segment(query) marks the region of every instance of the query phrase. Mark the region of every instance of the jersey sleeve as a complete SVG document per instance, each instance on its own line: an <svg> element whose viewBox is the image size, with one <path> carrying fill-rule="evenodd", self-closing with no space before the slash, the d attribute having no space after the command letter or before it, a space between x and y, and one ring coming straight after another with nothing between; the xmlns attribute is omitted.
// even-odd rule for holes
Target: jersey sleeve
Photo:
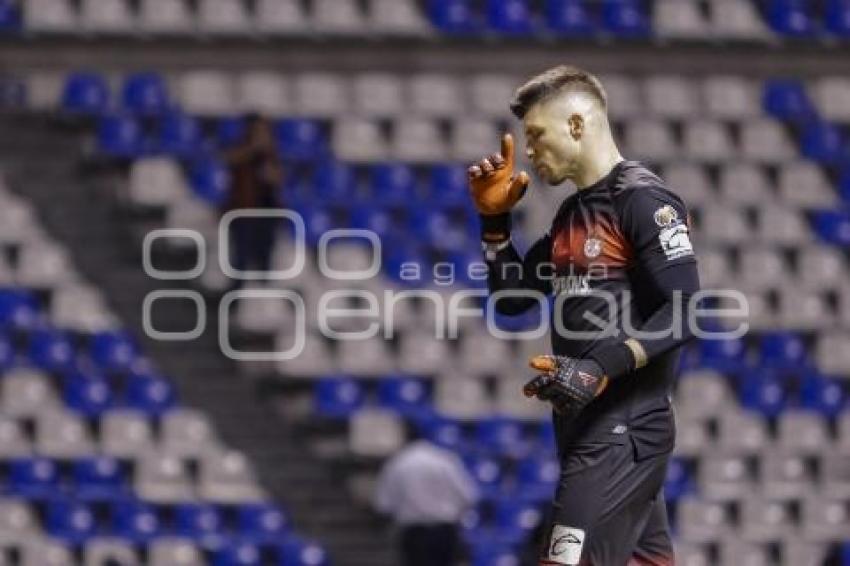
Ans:
<svg viewBox="0 0 850 566"><path fill-rule="evenodd" d="M521 314L540 302L535 298L521 295L522 291L534 292L547 297L551 292L551 266L550 259L551 237L547 234L534 243L524 256L521 256L512 243L508 243L506 247L485 260L488 266L488 286L491 294L501 291L516 291L521 293L517 296L503 296L497 301L495 309L501 314L512 315Z"/></svg>
<svg viewBox="0 0 850 566"><path fill-rule="evenodd" d="M624 233L632 245L635 261L650 273L654 273L670 265L695 262L694 250L690 238L690 223L686 207L676 195L660 187L647 186L630 189L621 212L621 220Z"/></svg>

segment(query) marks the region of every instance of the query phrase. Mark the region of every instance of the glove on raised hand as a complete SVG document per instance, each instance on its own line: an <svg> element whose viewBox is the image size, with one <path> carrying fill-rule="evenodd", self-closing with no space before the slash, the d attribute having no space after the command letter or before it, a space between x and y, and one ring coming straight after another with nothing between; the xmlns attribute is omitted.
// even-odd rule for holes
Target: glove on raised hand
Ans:
<svg viewBox="0 0 850 566"><path fill-rule="evenodd" d="M531 358L529 365L542 373L532 379L524 386L523 391L527 397L536 397L541 400L551 402L557 413L564 415L575 415L604 391L608 383L608 378L599 365L594 360L573 358L565 356L556 356L542 355Z"/></svg>
<svg viewBox="0 0 850 566"><path fill-rule="evenodd" d="M482 216L482 221L486 224L495 217L508 213L522 197L526 191L530 179L527 173L522 171L514 175L514 142L511 134L504 134L501 143L501 153L496 153L473 164L468 170L468 177L471 195L476 208Z"/></svg>

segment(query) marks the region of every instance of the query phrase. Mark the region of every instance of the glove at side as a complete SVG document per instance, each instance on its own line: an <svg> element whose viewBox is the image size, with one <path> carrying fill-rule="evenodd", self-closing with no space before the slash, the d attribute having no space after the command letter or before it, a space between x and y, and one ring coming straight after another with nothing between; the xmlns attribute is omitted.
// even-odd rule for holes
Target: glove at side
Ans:
<svg viewBox="0 0 850 566"><path fill-rule="evenodd" d="M573 358L565 356L536 356L530 359L529 366L543 373L531 379L522 390L527 397L536 397L541 400L550 402L558 414L575 416L587 405L603 392L607 386L608 380L601 367L594 360Z"/></svg>

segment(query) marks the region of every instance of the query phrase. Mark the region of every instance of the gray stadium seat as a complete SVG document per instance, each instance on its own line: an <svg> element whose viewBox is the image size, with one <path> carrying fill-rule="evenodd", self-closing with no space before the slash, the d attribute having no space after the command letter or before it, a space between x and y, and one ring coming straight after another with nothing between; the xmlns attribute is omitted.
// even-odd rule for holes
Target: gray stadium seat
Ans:
<svg viewBox="0 0 850 566"><path fill-rule="evenodd" d="M757 238L764 243L776 244L788 246L796 246L806 242L811 241L812 237L806 220L800 210L782 205L765 205L758 210L758 225Z"/></svg>
<svg viewBox="0 0 850 566"><path fill-rule="evenodd" d="M175 160L165 157L150 157L136 160L131 164L128 185L128 196L132 202L141 205L166 206L188 195L189 190L183 173L179 165Z"/></svg>
<svg viewBox="0 0 850 566"><path fill-rule="evenodd" d="M41 232L39 224L35 219L34 212L31 205L20 201L8 202L0 211L0 242L8 244L17 244L38 238Z"/></svg>
<svg viewBox="0 0 850 566"><path fill-rule="evenodd" d="M822 449L830 444L830 436L827 424L823 416L816 412L811 411L788 409L778 417L777 426L777 446L781 449L791 452L812 455L819 453Z"/></svg>
<svg viewBox="0 0 850 566"><path fill-rule="evenodd" d="M713 447L709 432L708 425L705 419L686 416L681 410L676 410L676 441L674 452L676 455L684 457L696 457L710 447Z"/></svg>
<svg viewBox="0 0 850 566"><path fill-rule="evenodd" d="M67 566L75 563L73 557L72 549L60 542L45 538L46 539L29 541L21 548L21 554L19 562L19 566Z"/></svg>
<svg viewBox="0 0 850 566"><path fill-rule="evenodd" d="M835 311L830 307L825 298L820 294L794 285L785 283L778 291L778 306L777 319L781 327L805 331L818 329L832 326L835 316Z"/></svg>
<svg viewBox="0 0 850 566"><path fill-rule="evenodd" d="M728 160L735 155L736 149L731 134L725 125L718 121L700 119L687 122L684 129L684 152L687 157L700 162L715 163Z"/></svg>
<svg viewBox="0 0 850 566"><path fill-rule="evenodd" d="M189 475L184 461L176 457L156 452L152 452L141 455L137 458L135 466L134 489L140 498L146 501L163 504L189 501L194 499L195 491L192 480Z"/></svg>
<svg viewBox="0 0 850 566"><path fill-rule="evenodd" d="M198 458L209 452L219 448L220 444L211 422L205 414L197 410L185 408L171 410L161 418L160 448L164 454L181 458Z"/></svg>
<svg viewBox="0 0 850 566"><path fill-rule="evenodd" d="M214 241L217 237L218 221L216 212L209 205L197 198L192 197L181 200L171 205L166 212L166 227L173 229L190 229L198 231L208 241ZM180 247L195 246L188 238L171 238L168 243L173 247Z"/></svg>
<svg viewBox="0 0 850 566"><path fill-rule="evenodd" d="M807 494L801 503L802 535L805 540L817 542L841 542L847 538L847 526L850 522L850 504L846 501L832 499L816 494Z"/></svg>
<svg viewBox="0 0 850 566"><path fill-rule="evenodd" d="M229 74L220 71L210 70L195 70L184 73L179 79L178 96L184 110L191 113L208 116L221 116L232 114L236 106L233 79Z"/></svg>
<svg viewBox="0 0 850 566"><path fill-rule="evenodd" d="M832 188L823 170L816 164L804 161L796 161L784 164L779 168L778 185L778 194L785 204L803 208L830 208L836 206L838 201L837 194Z"/></svg>
<svg viewBox="0 0 850 566"><path fill-rule="evenodd" d="M725 288L734 279L736 275L733 271L729 255L726 251L721 249L703 248L699 252L699 260L697 265L699 274L700 283L703 289Z"/></svg>
<svg viewBox="0 0 850 566"><path fill-rule="evenodd" d="M348 83L342 77L329 73L314 72L303 74L297 77L294 84L295 100L295 110L300 114L305 116L326 117L345 115L349 109L349 100Z"/></svg>
<svg viewBox="0 0 850 566"><path fill-rule="evenodd" d="M716 501L730 501L739 499L751 492L754 486L753 475L750 465L746 458L742 456L712 453L702 455L699 465L698 478L701 495L708 499Z"/></svg>
<svg viewBox="0 0 850 566"><path fill-rule="evenodd" d="M294 327L295 321L295 312L291 303L279 297L254 296L241 298L236 301L238 307L232 315L231 323L233 327L246 332L273 335L280 329ZM242 287L245 292L262 292L264 288L255 283Z"/></svg>
<svg viewBox="0 0 850 566"><path fill-rule="evenodd" d="M375 408L365 408L354 414L349 422L348 446L351 453L356 456L375 458L385 458L392 455L405 444L405 435L404 424L396 414L391 411Z"/></svg>
<svg viewBox="0 0 850 566"><path fill-rule="evenodd" d="M744 295L744 299L747 309L746 316L736 317L730 315L725 317L728 323L737 325L743 322L748 323L750 329L759 331L771 329L775 329L778 324L777 315L767 293L756 291L742 290ZM721 299L722 308L738 308L742 305L735 299Z"/></svg>
<svg viewBox="0 0 850 566"><path fill-rule="evenodd" d="M200 0L197 9L197 18L199 31L210 34L221 35L242 35L250 32L252 28L250 19L245 6L240 0Z"/></svg>
<svg viewBox="0 0 850 566"><path fill-rule="evenodd" d="M65 78L64 74L56 71L46 70L33 70L27 75L26 82L26 102L27 108L34 110L49 112L55 111L58 107L62 96Z"/></svg>
<svg viewBox="0 0 850 566"><path fill-rule="evenodd" d="M51 242L35 242L23 246L19 253L16 274L16 280L21 287L32 287L44 289L50 289L74 281L77 276L72 264L68 250L64 246Z"/></svg>
<svg viewBox="0 0 850 566"><path fill-rule="evenodd" d="M706 206L700 210L700 215L695 220L695 239L700 242L722 245L737 244L746 241L751 237L750 225L743 211L737 208L720 204Z"/></svg>
<svg viewBox="0 0 850 566"><path fill-rule="evenodd" d="M84 283L72 283L54 290L51 303L51 320L56 326L68 328L83 332L97 332L106 330L115 329L119 326L119 322L107 307L105 298L101 292Z"/></svg>
<svg viewBox="0 0 850 566"><path fill-rule="evenodd" d="M402 79L395 74L374 72L359 74L352 81L353 109L358 114L366 117L387 118L402 114L405 110L405 104Z"/></svg>
<svg viewBox="0 0 850 566"><path fill-rule="evenodd" d="M772 564L768 550L764 545L739 539L740 538L732 537L721 540L719 551L720 563L739 566L771 566Z"/></svg>
<svg viewBox="0 0 850 566"><path fill-rule="evenodd" d="M391 35L421 35L430 32L430 26L421 13L416 3L412 0L369 0L368 5L369 18L368 23L371 30L379 33Z"/></svg>
<svg viewBox="0 0 850 566"><path fill-rule="evenodd" d="M770 434L766 421L758 413L738 410L723 412L717 420L718 446L725 453L729 454L750 455L759 452L770 441Z"/></svg>
<svg viewBox="0 0 850 566"><path fill-rule="evenodd" d="M92 455L95 449L88 427L84 420L77 415L62 409L56 410L42 410L36 419L35 448L38 453L49 458L64 459L75 459L86 456Z"/></svg>
<svg viewBox="0 0 850 566"><path fill-rule="evenodd" d="M46 375L37 370L20 368L12 370L6 373L0 383L0 392L2 392L2 413L8 417L17 418L32 418L44 411L49 411L58 407L60 402Z"/></svg>
<svg viewBox="0 0 850 566"><path fill-rule="evenodd" d="M713 33L715 37L722 39L751 40L760 40L770 35L755 6L748 0L710 0L710 20Z"/></svg>
<svg viewBox="0 0 850 566"><path fill-rule="evenodd" d="M847 276L848 266L844 256L835 248L819 245L810 245L798 249L796 271L796 280L803 288L813 290L838 289Z"/></svg>
<svg viewBox="0 0 850 566"><path fill-rule="evenodd" d="M774 449L767 449L759 459L759 485L764 496L771 499L782 500L797 499L810 491L814 479L811 468L803 455L789 452L784 452Z"/></svg>
<svg viewBox="0 0 850 566"><path fill-rule="evenodd" d="M29 456L32 452L32 444L28 435L21 422L3 415L0 418L0 460L4 460L15 458Z"/></svg>
<svg viewBox="0 0 850 566"><path fill-rule="evenodd" d="M781 559L780 566L823 566L827 553L827 549L825 545L803 540L799 540L796 536L784 541L780 548Z"/></svg>
<svg viewBox="0 0 850 566"><path fill-rule="evenodd" d="M367 163L386 160L389 151L385 136L379 123L370 119L358 118L346 118L335 121L333 133L333 143L334 154L345 161Z"/></svg>
<svg viewBox="0 0 850 566"><path fill-rule="evenodd" d="M191 540L174 537L162 537L151 541L148 545L148 558L150 566L204 566L206 562L201 551L195 546Z"/></svg>
<svg viewBox="0 0 850 566"><path fill-rule="evenodd" d="M716 416L725 410L729 405L731 398L729 387L724 377L719 373L709 370L688 371L679 378L675 398L677 410L684 416L692 418L708 418Z"/></svg>
<svg viewBox="0 0 850 566"><path fill-rule="evenodd" d="M511 75L499 74L481 74L472 76L468 85L469 99L477 113L487 117L499 119L510 116L509 104L515 91L520 85L520 81Z"/></svg>
<svg viewBox="0 0 850 566"><path fill-rule="evenodd" d="M742 288L753 291L761 291L772 288L781 283L789 268L780 250L765 246L748 246L741 249L740 254L739 264L747 267L740 272L741 279L739 283Z"/></svg>
<svg viewBox="0 0 850 566"><path fill-rule="evenodd" d="M829 121L844 123L850 123L850 80L843 76L827 76L816 80L810 91L812 98L820 116Z"/></svg>
<svg viewBox="0 0 850 566"><path fill-rule="evenodd" d="M376 336L363 340L344 340L339 342L337 346L337 359L340 366L346 369L347 373L357 376L375 376L387 374L396 370L395 364L396 358L392 354L387 342L379 332Z"/></svg>
<svg viewBox="0 0 850 566"><path fill-rule="evenodd" d="M745 77L730 75L714 75L706 78L703 84L703 105L710 115L716 119L729 120L742 120L757 116L761 111L760 93L754 82Z"/></svg>
<svg viewBox="0 0 850 566"><path fill-rule="evenodd" d="M308 33L311 28L309 19L300 0L256 0L253 23L256 30L262 34L271 35L294 35Z"/></svg>
<svg viewBox="0 0 850 566"><path fill-rule="evenodd" d="M195 28L195 22L186 0L142 0L138 20L138 26L141 31L153 34L187 34L193 32Z"/></svg>
<svg viewBox="0 0 850 566"><path fill-rule="evenodd" d="M127 0L82 0L80 12L80 22L83 28L88 32L112 34L129 34L135 29L135 19Z"/></svg>
<svg viewBox="0 0 850 566"><path fill-rule="evenodd" d="M681 76L671 75L650 75L645 81L644 85L645 99L647 103L647 109L655 116L668 119L684 120L699 113L698 103L699 99L695 91L694 84L688 79Z"/></svg>
<svg viewBox="0 0 850 566"><path fill-rule="evenodd" d="M154 446L153 435L150 423L144 414L138 411L126 409L112 409L104 414L100 420L100 449L103 453L117 458L130 459L152 451Z"/></svg>
<svg viewBox="0 0 850 566"><path fill-rule="evenodd" d="M439 412L451 417L463 419L475 419L492 412L492 406L484 384L483 380L460 376L453 374L448 374L435 380L435 406Z"/></svg>
<svg viewBox="0 0 850 566"><path fill-rule="evenodd" d="M223 504L254 502L265 499L265 494L258 484L248 461L242 453L234 451L207 454L200 462L198 492L200 497L211 502Z"/></svg>
<svg viewBox="0 0 850 566"><path fill-rule="evenodd" d="M24 27L27 31L47 33L75 33L79 31L76 11L69 0L29 0L22 3L22 12Z"/></svg>
<svg viewBox="0 0 850 566"><path fill-rule="evenodd" d="M628 122L624 135L626 158L659 162L670 161L676 158L679 152L679 145L675 139L672 129L665 121L647 118L638 118Z"/></svg>
<svg viewBox="0 0 850 566"><path fill-rule="evenodd" d="M835 442L833 446L836 452L845 455L850 455L850 412L844 410L836 419L835 425L836 435Z"/></svg>
<svg viewBox="0 0 850 566"><path fill-rule="evenodd" d="M841 499L850 500L850 454L834 453L827 448L820 456L820 477L822 484L822 488L824 495L837 499Z"/></svg>
<svg viewBox="0 0 850 566"><path fill-rule="evenodd" d="M660 0L655 3L653 14L653 28L660 37L683 39L703 38L710 33L710 29L700 10L700 6L694 2L683 2L679 0Z"/></svg>
<svg viewBox="0 0 850 566"><path fill-rule="evenodd" d="M460 345L459 354L460 369L467 375L497 374L504 370L506 366L510 364L513 358L511 344L506 340L495 337L488 332L485 328L481 327L480 331L465 333Z"/></svg>
<svg viewBox="0 0 850 566"><path fill-rule="evenodd" d="M741 124L741 132L740 151L742 156L750 160L763 163L776 164L784 162L794 158L797 153L796 149L790 139L788 133L779 122L771 119L764 118L747 121Z"/></svg>
<svg viewBox="0 0 850 566"><path fill-rule="evenodd" d="M304 347L298 356L290 360L284 360L276 362L278 370L282 375L287 375L303 377L317 377L334 373L339 367L333 354L329 348L325 338L317 333L309 332L305 337ZM286 332L280 332L276 340L276 351L285 352L293 348L293 337Z"/></svg>
<svg viewBox="0 0 850 566"><path fill-rule="evenodd" d="M399 338L399 368L402 372L412 374L430 374L452 361L453 356L450 350L448 341L436 338L433 331L423 330L421 331L407 331Z"/></svg>
<svg viewBox="0 0 850 566"><path fill-rule="evenodd" d="M634 79L623 75L603 75L598 76L604 87L607 95L609 115L615 120L619 120L634 117L640 115L644 110L644 106L642 94Z"/></svg>
<svg viewBox="0 0 850 566"><path fill-rule="evenodd" d="M850 374L850 333L846 332L823 333L818 336L815 352L815 358L818 368L826 374L841 376Z"/></svg>
<svg viewBox="0 0 850 566"><path fill-rule="evenodd" d="M746 497L740 503L740 521L741 527L740 534L743 539L750 541L763 543L777 541L789 538L795 534L796 528L791 510L786 502L765 499L761 497Z"/></svg>
<svg viewBox="0 0 850 566"><path fill-rule="evenodd" d="M0 547L16 546L29 539L37 538L42 531L37 515L28 502L21 500L0 498Z"/></svg>
<svg viewBox="0 0 850 566"><path fill-rule="evenodd" d="M83 566L113 566L116 564L123 566L138 566L142 564L136 551L132 544L123 539L115 538L98 537L90 540L85 543L82 562Z"/></svg>
<svg viewBox="0 0 850 566"><path fill-rule="evenodd" d="M367 31L364 16L358 3L354 0L313 0L312 7L312 21L313 29L321 33L338 35L347 34L362 34Z"/></svg>
<svg viewBox="0 0 850 566"><path fill-rule="evenodd" d="M293 104L290 84L284 77L277 73L259 70L246 72L238 76L236 83L236 106L240 112L255 112L263 115L277 118L283 116L292 111Z"/></svg>
<svg viewBox="0 0 850 566"><path fill-rule="evenodd" d="M429 119L417 118L399 118L394 123L394 128L392 146L392 154L396 160L411 162L432 162L443 161L446 157L446 145L437 123Z"/></svg>
<svg viewBox="0 0 850 566"><path fill-rule="evenodd" d="M498 146L501 135L493 121L488 119L461 118L454 121L452 125L452 154L454 159L466 162L471 162L482 158L489 148Z"/></svg>
<svg viewBox="0 0 850 566"><path fill-rule="evenodd" d="M720 171L719 188L722 200L729 205L748 205L759 206L775 197L770 187L767 177L763 168L757 164L746 162L734 162L722 166Z"/></svg>
<svg viewBox="0 0 850 566"><path fill-rule="evenodd" d="M551 406L536 399L526 398L522 393L522 388L527 381L525 367L510 371L510 376L506 377L504 372L500 379L496 383L496 401L495 409L498 414L513 418L524 420L541 421L551 418L552 411Z"/></svg>
<svg viewBox="0 0 850 566"><path fill-rule="evenodd" d="M411 111L425 117L445 118L455 116L460 116L465 112L466 108L460 81L452 76L440 74L419 74L410 78L407 87Z"/></svg>
<svg viewBox="0 0 850 566"><path fill-rule="evenodd" d="M733 529L731 518L728 508L723 503L704 501L694 498L686 498L679 501L677 509L677 520L679 528L679 540L690 543L710 543L720 541L728 538Z"/></svg>
<svg viewBox="0 0 850 566"><path fill-rule="evenodd" d="M674 541L674 554L676 558L676 564L683 566L711 566L711 558L709 550L706 545L687 543L678 541Z"/></svg>

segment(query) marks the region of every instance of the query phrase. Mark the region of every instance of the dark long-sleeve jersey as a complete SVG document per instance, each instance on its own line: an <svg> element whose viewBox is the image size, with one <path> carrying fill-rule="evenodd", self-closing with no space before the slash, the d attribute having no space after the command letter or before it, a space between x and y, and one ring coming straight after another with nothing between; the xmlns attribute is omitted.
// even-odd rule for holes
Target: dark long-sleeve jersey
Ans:
<svg viewBox="0 0 850 566"><path fill-rule="evenodd" d="M687 308L693 294L699 289L696 261L689 237L689 221L686 207L678 196L666 189L661 179L637 162L622 161L602 180L567 197L558 209L548 233L533 244L523 258L511 244L486 258L489 267L488 284L497 312L516 315L541 302L532 292L553 297L551 338L554 354L595 359L611 378L610 386L573 421L554 416L560 453L575 443L601 441L622 443L631 438L639 457L669 450L675 440L671 398L679 346L692 337ZM648 364L636 370L634 355L624 343L627 338L635 338L647 354Z"/></svg>

